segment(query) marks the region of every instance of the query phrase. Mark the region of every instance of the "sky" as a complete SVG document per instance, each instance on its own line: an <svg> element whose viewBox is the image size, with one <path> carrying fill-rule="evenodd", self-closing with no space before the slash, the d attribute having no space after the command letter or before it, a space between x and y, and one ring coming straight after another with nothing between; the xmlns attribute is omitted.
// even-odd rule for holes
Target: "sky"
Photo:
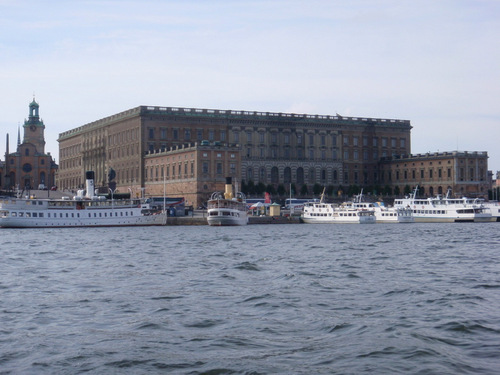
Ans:
<svg viewBox="0 0 500 375"><path fill-rule="evenodd" d="M487 151L489 170L500 171L500 0L254 0L166 0L50 1L0 0L0 159L4 161L6 133L10 134L10 151L15 150L18 126L22 126L29 113L28 104L36 97L45 126L46 149L59 161L57 137L62 132L141 105L299 113L410 120L413 127L411 147L412 154L451 151Z"/></svg>

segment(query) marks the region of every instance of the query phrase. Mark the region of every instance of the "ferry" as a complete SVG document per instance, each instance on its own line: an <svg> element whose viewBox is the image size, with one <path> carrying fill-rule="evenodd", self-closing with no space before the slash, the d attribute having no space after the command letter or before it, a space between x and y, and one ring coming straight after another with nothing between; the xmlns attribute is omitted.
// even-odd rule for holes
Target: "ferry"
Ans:
<svg viewBox="0 0 500 375"><path fill-rule="evenodd" d="M408 208L412 210L416 222L486 222L495 221L496 219L489 210L487 210L480 200L467 198L449 198L449 189L445 197L439 195L435 197L425 198L415 198L419 187L416 187L412 195L401 199L394 200L394 207L399 208Z"/></svg>
<svg viewBox="0 0 500 375"><path fill-rule="evenodd" d="M319 202L309 202L305 203L303 211L301 215L300 220L305 223L312 224L316 223L321 224L335 223L344 224L371 224L376 222L375 214L374 210L367 210L359 209L349 204L338 205L333 203L324 203L324 191Z"/></svg>
<svg viewBox="0 0 500 375"><path fill-rule="evenodd" d="M207 203L207 221L210 226L240 226L248 224L248 207L244 193L237 191L233 196L232 177L226 177L225 193L218 192L214 192Z"/></svg>
<svg viewBox="0 0 500 375"><path fill-rule="evenodd" d="M166 214L162 211L154 210L146 203L139 199L107 199L95 195L94 188L94 172L89 170L86 174L86 193L82 190L72 199L58 199L27 197L8 197L0 198L0 227L7 228L37 228L60 227L98 227L166 225Z"/></svg>
<svg viewBox="0 0 500 375"><path fill-rule="evenodd" d="M372 202L362 202L362 191L353 201L345 202L344 201L343 205L350 208L357 209L363 211L373 211L376 219L376 223L412 223L415 221L413 216L413 212L410 208L402 207L388 207L382 202L370 203Z"/></svg>

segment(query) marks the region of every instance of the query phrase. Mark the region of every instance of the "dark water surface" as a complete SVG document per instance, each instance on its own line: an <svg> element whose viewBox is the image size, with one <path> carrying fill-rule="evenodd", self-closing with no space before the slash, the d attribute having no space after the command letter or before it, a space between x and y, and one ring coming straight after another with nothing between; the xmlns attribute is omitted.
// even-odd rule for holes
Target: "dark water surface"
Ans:
<svg viewBox="0 0 500 375"><path fill-rule="evenodd" d="M254 225L226 228L178 226L145 228L57 229L0 230L0 374L144 374L148 373L191 374L500 374L500 223L479 224L335 225Z"/></svg>

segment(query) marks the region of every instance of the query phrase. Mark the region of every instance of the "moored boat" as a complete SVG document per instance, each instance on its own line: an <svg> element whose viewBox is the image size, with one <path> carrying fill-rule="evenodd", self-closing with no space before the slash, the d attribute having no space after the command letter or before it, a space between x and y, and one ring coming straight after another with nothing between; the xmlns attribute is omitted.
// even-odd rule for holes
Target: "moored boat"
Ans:
<svg viewBox="0 0 500 375"><path fill-rule="evenodd" d="M363 202L362 198L363 196L362 192L352 201L342 203L347 207L364 211L373 211L376 219L376 223L414 223L413 211L408 208L398 208L391 206L385 206L383 202L378 202L374 203L370 202Z"/></svg>
<svg viewBox="0 0 500 375"><path fill-rule="evenodd" d="M139 226L166 225L166 216L164 212L156 210L152 210L148 204L139 199L108 199L94 195L94 173L90 171L85 173L87 178L86 187L86 195L80 194L70 199L57 199L28 197L20 198L7 197L0 199L0 227L9 228L36 228L59 227L89 227L112 226Z"/></svg>
<svg viewBox="0 0 500 375"><path fill-rule="evenodd" d="M332 203L325 203L324 200L324 191L319 202L314 202L314 201L305 203L303 211L300 218L302 222L310 224L326 224L330 223L349 224L370 224L376 222L374 210L367 210L359 209L349 204L343 204L339 205Z"/></svg>
<svg viewBox="0 0 500 375"><path fill-rule="evenodd" d="M244 193L240 192L236 189L236 193L233 195L232 177L226 177L225 193L218 192L214 192L207 203L207 221L210 226L239 226L248 224L248 207Z"/></svg>
<svg viewBox="0 0 500 375"><path fill-rule="evenodd" d="M411 209L416 222L485 222L496 221L492 215L478 199L462 198L449 198L449 190L445 198L440 195L430 198L417 198L416 195L418 190L418 186L414 191L412 195L404 198L394 200L394 207Z"/></svg>

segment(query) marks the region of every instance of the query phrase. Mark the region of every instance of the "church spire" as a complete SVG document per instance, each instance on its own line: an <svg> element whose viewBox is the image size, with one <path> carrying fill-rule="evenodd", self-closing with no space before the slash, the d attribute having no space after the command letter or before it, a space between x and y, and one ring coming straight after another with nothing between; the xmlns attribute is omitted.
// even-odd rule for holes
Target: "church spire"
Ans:
<svg viewBox="0 0 500 375"><path fill-rule="evenodd" d="M18 147L21 143L20 132L20 126L18 123L18 134L17 141L17 145Z"/></svg>

